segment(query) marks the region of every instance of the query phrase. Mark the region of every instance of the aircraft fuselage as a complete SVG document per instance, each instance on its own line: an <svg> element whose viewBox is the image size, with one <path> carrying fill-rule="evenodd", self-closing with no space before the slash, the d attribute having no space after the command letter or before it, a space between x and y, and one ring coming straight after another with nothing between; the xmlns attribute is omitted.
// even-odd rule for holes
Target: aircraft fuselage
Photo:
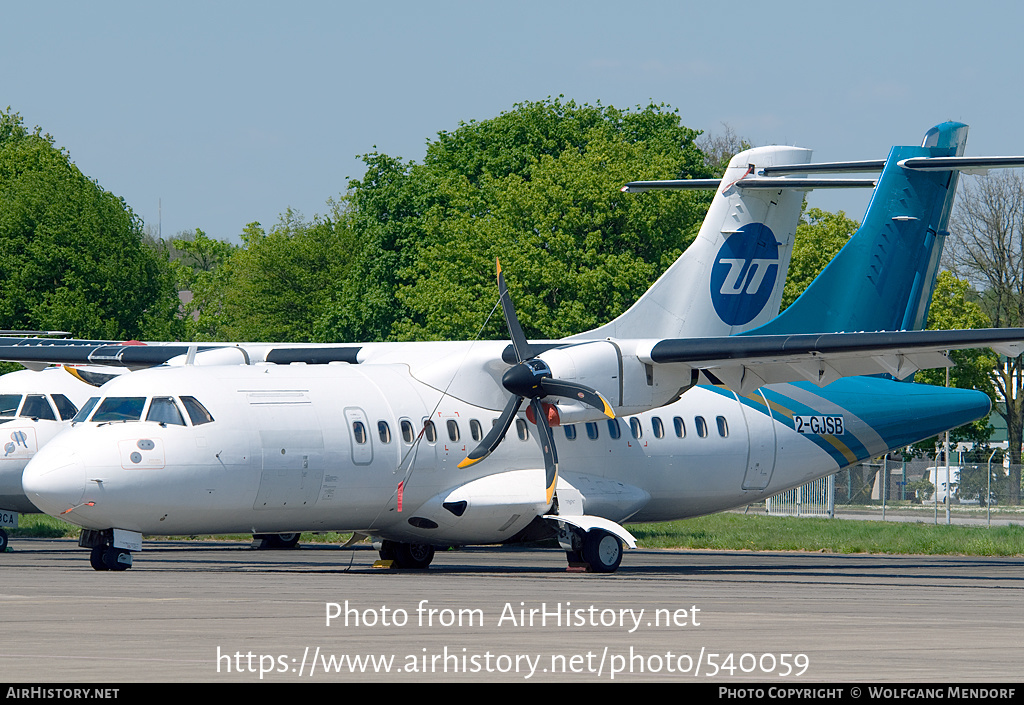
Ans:
<svg viewBox="0 0 1024 705"><path fill-rule="evenodd" d="M98 409L119 407L133 410L97 423L80 421L39 450L25 472L24 487L29 498L47 512L92 529L118 528L153 535L235 532L359 531L391 540L437 544L490 543L508 540L549 509L544 493L544 465L535 430L522 414L495 453L474 467L456 468L499 414L442 393L412 377L405 365L329 365L199 367L138 372L104 386ZM723 388L695 387L669 406L629 417L554 428L559 467L559 506L617 522L677 519L741 506L985 414L990 402L982 393L856 377L820 389L809 384L774 385L742 398ZM192 413L188 399L199 402L213 420Z"/></svg>

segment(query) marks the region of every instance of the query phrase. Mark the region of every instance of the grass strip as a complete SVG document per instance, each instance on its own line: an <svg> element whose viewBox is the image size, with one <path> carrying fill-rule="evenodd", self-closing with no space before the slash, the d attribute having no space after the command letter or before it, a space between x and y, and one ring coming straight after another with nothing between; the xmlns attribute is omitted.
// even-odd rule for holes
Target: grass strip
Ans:
<svg viewBox="0 0 1024 705"><path fill-rule="evenodd" d="M773 551L810 551L814 552L949 555L1013 556L1024 555L1024 525L985 527L923 523L784 517L731 513L720 513L703 517L669 522L642 524L631 524L627 526L642 548L656 548ZM74 538L78 537L78 527L45 515L22 515L18 529L9 530L11 537ZM345 543L351 534L330 532L321 534L303 533L301 541L305 543ZM246 533L209 537L183 536L154 538L167 540L208 539L249 541L252 537Z"/></svg>
<svg viewBox="0 0 1024 705"><path fill-rule="evenodd" d="M985 527L906 522L783 517L721 513L687 520L626 526L642 547L735 550L820 551L838 553L874 553L897 554L1010 556L1024 555L1024 525Z"/></svg>

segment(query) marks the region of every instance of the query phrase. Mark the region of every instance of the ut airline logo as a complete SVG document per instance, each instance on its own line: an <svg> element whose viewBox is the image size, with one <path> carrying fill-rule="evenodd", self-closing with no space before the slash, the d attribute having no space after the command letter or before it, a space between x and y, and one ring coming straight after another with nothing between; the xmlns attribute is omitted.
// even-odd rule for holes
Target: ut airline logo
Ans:
<svg viewBox="0 0 1024 705"><path fill-rule="evenodd" d="M720 318L729 325L744 325L754 319L765 307L774 289L779 268L779 244L771 230L762 223L749 223L727 237L716 257L711 272L711 298L716 311Z"/></svg>

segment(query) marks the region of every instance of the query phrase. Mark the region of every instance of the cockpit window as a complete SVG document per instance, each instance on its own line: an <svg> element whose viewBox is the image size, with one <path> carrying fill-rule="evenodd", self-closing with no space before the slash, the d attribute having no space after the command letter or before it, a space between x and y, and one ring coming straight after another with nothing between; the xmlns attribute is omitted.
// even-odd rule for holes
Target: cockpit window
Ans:
<svg viewBox="0 0 1024 705"><path fill-rule="evenodd" d="M67 420L73 418L77 412L77 407L63 394L56 393L52 395L52 399L57 408L61 420Z"/></svg>
<svg viewBox="0 0 1024 705"><path fill-rule="evenodd" d="M52 408L44 395L29 394L27 398L19 416L39 419L56 421L56 417Z"/></svg>
<svg viewBox="0 0 1024 705"><path fill-rule="evenodd" d="M86 421L98 402L100 397L91 397L77 414L73 417L72 422L74 423Z"/></svg>
<svg viewBox="0 0 1024 705"><path fill-rule="evenodd" d="M12 394L2 394L0 397L0 417L15 417L22 398L22 395Z"/></svg>
<svg viewBox="0 0 1024 705"><path fill-rule="evenodd" d="M185 421L173 399L169 397L155 397L151 403L145 420L160 423L166 425L175 425L186 426Z"/></svg>
<svg viewBox="0 0 1024 705"><path fill-rule="evenodd" d="M213 417L199 401L193 397L189 396L182 396L180 398L188 414L193 425L196 426L215 421Z"/></svg>
<svg viewBox="0 0 1024 705"><path fill-rule="evenodd" d="M101 423L120 421L136 421L140 420L146 397L107 397L100 404L98 409L91 419L92 422Z"/></svg>

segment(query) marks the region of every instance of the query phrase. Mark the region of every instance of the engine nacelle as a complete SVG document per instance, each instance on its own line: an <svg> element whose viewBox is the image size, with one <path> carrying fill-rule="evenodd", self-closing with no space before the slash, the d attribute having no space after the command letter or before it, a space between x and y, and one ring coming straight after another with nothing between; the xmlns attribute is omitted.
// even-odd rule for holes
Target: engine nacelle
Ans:
<svg viewBox="0 0 1024 705"><path fill-rule="evenodd" d="M609 340L589 342L548 350L538 356L549 367L554 378L583 384L600 392L618 415L631 415L663 406L673 401L696 381L690 369L674 365L657 366L643 362L637 357L633 342ZM604 416L597 410L567 399L550 400L557 410L562 424L599 420Z"/></svg>

